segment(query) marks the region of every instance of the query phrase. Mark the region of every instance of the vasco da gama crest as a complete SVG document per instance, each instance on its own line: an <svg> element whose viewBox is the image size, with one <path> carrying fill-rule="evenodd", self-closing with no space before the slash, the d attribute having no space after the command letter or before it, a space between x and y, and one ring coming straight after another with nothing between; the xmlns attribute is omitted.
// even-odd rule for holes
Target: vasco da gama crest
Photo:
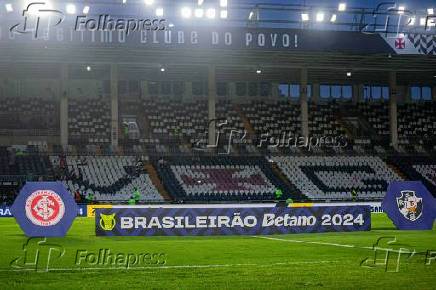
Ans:
<svg viewBox="0 0 436 290"><path fill-rule="evenodd" d="M401 191L401 196L396 198L399 211L402 213L405 218L411 221L413 221L417 220L421 217L423 210L423 205L422 198L417 197L415 192L413 191L407 190L405 191Z"/></svg>

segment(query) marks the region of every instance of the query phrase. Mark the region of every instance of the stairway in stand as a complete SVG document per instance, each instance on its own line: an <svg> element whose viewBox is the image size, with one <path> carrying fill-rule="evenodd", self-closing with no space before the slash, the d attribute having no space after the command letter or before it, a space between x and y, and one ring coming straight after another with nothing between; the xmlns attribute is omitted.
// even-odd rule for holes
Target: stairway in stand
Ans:
<svg viewBox="0 0 436 290"><path fill-rule="evenodd" d="M148 174L153 184L157 189L165 201L172 201L172 199L171 197L165 189L157 173L157 172L152 164L146 164L144 167Z"/></svg>

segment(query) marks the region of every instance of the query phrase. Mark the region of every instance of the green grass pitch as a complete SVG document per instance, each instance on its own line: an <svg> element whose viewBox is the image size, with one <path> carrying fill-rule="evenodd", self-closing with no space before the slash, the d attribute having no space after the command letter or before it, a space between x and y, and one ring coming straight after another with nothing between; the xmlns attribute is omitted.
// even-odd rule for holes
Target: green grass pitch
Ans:
<svg viewBox="0 0 436 290"><path fill-rule="evenodd" d="M372 230L368 232L279 235L257 237L245 236L195 237L96 237L94 233L94 220L90 218L77 218L66 238L51 238L47 241L64 249L63 257L55 255L50 261L48 272L34 270L33 264L20 268L10 268L11 260L24 256L23 245L27 240L13 218L0 218L0 289L144 289L148 288L177 289L436 289L436 259L430 259L429 250L433 250L436 258L436 230L428 231L397 231L384 214L372 214ZM90 263L76 264L79 250L83 255L99 251L99 249L109 249L110 253L122 254L118 265L94 265ZM396 243L382 246L392 248L386 261L384 251L377 252L378 263L374 263L373 245L382 237L396 237ZM143 264L131 265L127 270L122 264L122 257L132 252L138 260L147 254L160 253L159 265L151 264L154 260L148 256L142 260ZM413 252L398 254L403 251Z"/></svg>

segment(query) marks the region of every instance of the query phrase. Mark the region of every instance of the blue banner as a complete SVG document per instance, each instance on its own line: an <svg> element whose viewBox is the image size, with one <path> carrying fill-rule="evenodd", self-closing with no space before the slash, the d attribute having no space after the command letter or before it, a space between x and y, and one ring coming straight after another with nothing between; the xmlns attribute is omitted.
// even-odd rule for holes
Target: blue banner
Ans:
<svg viewBox="0 0 436 290"><path fill-rule="evenodd" d="M202 236L215 235L262 235L300 233L331 232L362 231L370 230L371 226L370 215L370 206L327 206L325 207L288 208L133 208L108 208L96 209L96 235L101 236L173 236L196 235Z"/></svg>
<svg viewBox="0 0 436 290"><path fill-rule="evenodd" d="M12 214L9 206L0 206L0 218L3 217L12 217Z"/></svg>
<svg viewBox="0 0 436 290"><path fill-rule="evenodd" d="M406 181L404 182L392 182L389 186L385 197L382 203L382 207L397 228L401 230L431 230L436 216L436 201L423 184L419 181Z"/></svg>

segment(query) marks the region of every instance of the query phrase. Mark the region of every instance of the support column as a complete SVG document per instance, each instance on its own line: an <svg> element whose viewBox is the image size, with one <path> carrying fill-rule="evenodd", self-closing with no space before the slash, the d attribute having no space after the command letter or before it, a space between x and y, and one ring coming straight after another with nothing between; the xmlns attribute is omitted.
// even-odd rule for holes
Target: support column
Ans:
<svg viewBox="0 0 436 290"><path fill-rule="evenodd" d="M302 132L301 132L303 137L308 137L309 135L309 125L308 110L307 89L308 75L307 68L302 68L300 72L300 96L301 118L301 124Z"/></svg>
<svg viewBox="0 0 436 290"><path fill-rule="evenodd" d="M318 103L319 102L320 94L320 84L318 83L312 85L312 100L314 103Z"/></svg>
<svg viewBox="0 0 436 290"><path fill-rule="evenodd" d="M228 93L230 98L236 98L236 83L234 82L230 82L228 83L229 85L229 91Z"/></svg>
<svg viewBox="0 0 436 290"><path fill-rule="evenodd" d="M212 146L216 144L216 126L215 122L211 122L211 120L215 120L216 118L216 113L215 109L216 101L216 85L215 66L213 65L209 65L208 70L208 119L209 123L208 138L208 145Z"/></svg>
<svg viewBox="0 0 436 290"><path fill-rule="evenodd" d="M360 85L358 85L354 84L352 87L352 101L353 105L357 105L360 99Z"/></svg>
<svg viewBox="0 0 436 290"><path fill-rule="evenodd" d="M272 93L271 97L274 99L278 99L279 97L279 85L281 84L277 83L272 83Z"/></svg>
<svg viewBox="0 0 436 290"><path fill-rule="evenodd" d="M435 85L432 89L432 100L435 101L436 101L436 87Z"/></svg>
<svg viewBox="0 0 436 290"><path fill-rule="evenodd" d="M184 91L184 93L183 98L188 100L192 100L192 95L193 97L192 90L192 83L190 80L189 82L185 82Z"/></svg>
<svg viewBox="0 0 436 290"><path fill-rule="evenodd" d="M111 144L114 150L118 145L119 122L118 107L118 64L111 64L110 71L110 84L111 106Z"/></svg>
<svg viewBox="0 0 436 290"><path fill-rule="evenodd" d="M397 89L396 72L392 71L390 72L389 73L389 80L390 96L389 105L390 123L391 143L393 147L393 148L398 149L398 133L397 112Z"/></svg>
<svg viewBox="0 0 436 290"><path fill-rule="evenodd" d="M142 92L142 99L147 99L145 98L149 97L149 90L148 88L149 82L145 80L141 82L142 86L141 84Z"/></svg>
<svg viewBox="0 0 436 290"><path fill-rule="evenodd" d="M69 78L69 64L61 64L61 76L59 89L60 103L60 143L62 147L66 150L69 143L68 140L69 135L69 131L68 118L69 120L68 111L69 86L68 84Z"/></svg>

